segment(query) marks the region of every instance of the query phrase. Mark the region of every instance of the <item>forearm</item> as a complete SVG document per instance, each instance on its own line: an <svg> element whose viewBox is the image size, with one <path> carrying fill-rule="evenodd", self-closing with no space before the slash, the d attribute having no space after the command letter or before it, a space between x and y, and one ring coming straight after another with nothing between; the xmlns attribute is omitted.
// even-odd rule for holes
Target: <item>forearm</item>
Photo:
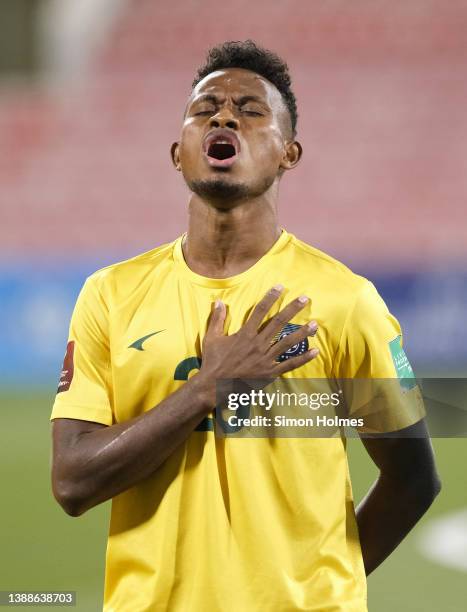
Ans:
<svg viewBox="0 0 467 612"><path fill-rule="evenodd" d="M63 505L70 514L77 515L100 503L117 495L151 475L189 436L196 427L213 408L203 385L202 378L196 375L154 408L131 420L80 434L66 453L66 459L58 463L60 471L55 480L61 484L64 501Z"/></svg>
<svg viewBox="0 0 467 612"><path fill-rule="evenodd" d="M356 514L362 553L367 576L384 561L406 536L427 510L440 490L439 482L433 479L419 478L403 480L381 474L367 495L358 506Z"/></svg>

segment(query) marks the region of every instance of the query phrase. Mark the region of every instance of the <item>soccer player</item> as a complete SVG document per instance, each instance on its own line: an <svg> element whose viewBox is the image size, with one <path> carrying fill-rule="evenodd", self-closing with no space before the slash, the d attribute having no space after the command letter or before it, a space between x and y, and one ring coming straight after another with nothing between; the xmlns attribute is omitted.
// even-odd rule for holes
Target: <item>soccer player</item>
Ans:
<svg viewBox="0 0 467 612"><path fill-rule="evenodd" d="M107 551L104 608L105 612L290 612L296 610L328 612L362 612L366 610L366 577L391 553L431 504L440 487L422 415L402 410L390 393L379 398L379 406L402 435L363 438L366 449L379 469L379 477L355 513L343 437L327 438L216 436L216 380L240 378L397 379L402 383L410 367L401 346L401 329L370 282L280 227L276 216L280 178L299 163L302 150L296 139L297 110L287 66L277 55L248 42L227 42L209 51L206 64L199 70L186 106L180 138L171 148L172 160L191 191L187 232L172 242L92 274L84 284L73 313L64 365L53 410L53 492L68 515L77 516L102 502L113 499Z"/></svg>

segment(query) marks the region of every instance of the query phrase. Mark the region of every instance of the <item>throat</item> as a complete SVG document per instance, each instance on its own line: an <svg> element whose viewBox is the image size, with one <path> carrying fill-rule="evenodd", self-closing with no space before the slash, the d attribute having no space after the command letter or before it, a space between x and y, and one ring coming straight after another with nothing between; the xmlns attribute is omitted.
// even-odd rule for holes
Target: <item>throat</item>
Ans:
<svg viewBox="0 0 467 612"><path fill-rule="evenodd" d="M277 228L268 239L265 235L264 240L258 240L257 233L252 234L245 232L238 241L234 241L230 235L228 241L225 236L218 240L206 240L206 235L193 237L192 233L189 238L185 235L181 244L183 257L190 270L202 276L212 279L226 279L243 273L255 265L260 259L266 255L282 234L281 228Z"/></svg>

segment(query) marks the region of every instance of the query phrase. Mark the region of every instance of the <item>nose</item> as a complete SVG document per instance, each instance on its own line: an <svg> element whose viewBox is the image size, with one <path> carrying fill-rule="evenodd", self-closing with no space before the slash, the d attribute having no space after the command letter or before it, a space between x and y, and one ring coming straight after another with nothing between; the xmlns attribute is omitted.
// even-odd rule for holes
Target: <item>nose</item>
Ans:
<svg viewBox="0 0 467 612"><path fill-rule="evenodd" d="M239 122L232 113L231 109L223 105L216 114L211 117L210 122L210 128L229 128L234 130L238 130L239 126Z"/></svg>

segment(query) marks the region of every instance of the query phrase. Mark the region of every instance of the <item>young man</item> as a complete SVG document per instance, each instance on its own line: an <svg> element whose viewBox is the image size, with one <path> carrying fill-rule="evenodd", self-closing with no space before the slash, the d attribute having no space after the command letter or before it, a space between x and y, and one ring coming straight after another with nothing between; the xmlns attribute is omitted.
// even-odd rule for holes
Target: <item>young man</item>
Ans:
<svg viewBox="0 0 467 612"><path fill-rule="evenodd" d="M210 51L206 65L199 71L186 107L180 140L172 146L172 159L191 191L188 231L173 242L94 273L86 282L75 306L65 361L53 412L53 491L61 506L73 517L112 497L112 510L107 555L104 607L105 612L288 612L293 610L363 612L366 608L366 576L389 555L431 504L440 487L422 419L393 406L390 393L379 401L401 431L419 438L365 438L365 445L381 474L355 515L342 438L241 438L215 436L216 380L240 378L397 378L394 345L400 359L400 329L371 283L279 227L276 215L280 177L300 162L301 146L295 139L297 112L286 63L250 41L226 43Z"/></svg>

